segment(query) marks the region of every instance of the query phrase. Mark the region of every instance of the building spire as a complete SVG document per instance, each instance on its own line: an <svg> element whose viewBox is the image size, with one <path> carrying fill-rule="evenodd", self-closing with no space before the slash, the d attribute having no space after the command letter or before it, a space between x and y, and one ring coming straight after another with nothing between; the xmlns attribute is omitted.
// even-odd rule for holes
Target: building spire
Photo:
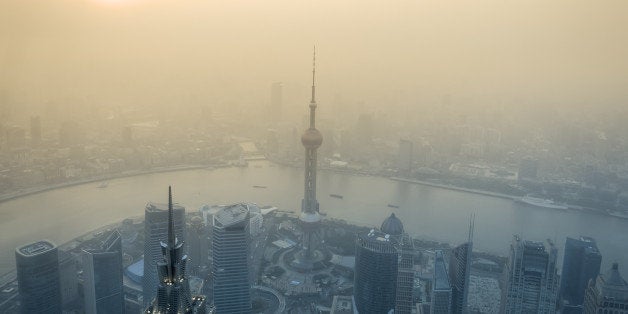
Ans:
<svg viewBox="0 0 628 314"><path fill-rule="evenodd" d="M473 240L475 224L475 213L472 213L470 217L469 224L468 238L468 242L472 242Z"/></svg>
<svg viewBox="0 0 628 314"><path fill-rule="evenodd" d="M171 186L169 186L168 191L169 195L168 204L168 246L170 250L174 249L176 240L175 239L174 220L172 195L172 191Z"/></svg>
<svg viewBox="0 0 628 314"><path fill-rule="evenodd" d="M316 58L316 49L314 45L313 56L313 61L312 80L312 92L311 103L316 103L315 96L315 76Z"/></svg>

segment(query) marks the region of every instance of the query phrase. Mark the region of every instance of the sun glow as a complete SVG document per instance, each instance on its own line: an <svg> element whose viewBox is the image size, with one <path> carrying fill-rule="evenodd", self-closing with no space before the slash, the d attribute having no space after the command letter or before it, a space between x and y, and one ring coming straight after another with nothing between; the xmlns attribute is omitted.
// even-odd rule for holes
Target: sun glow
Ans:
<svg viewBox="0 0 628 314"><path fill-rule="evenodd" d="M144 1L140 0L91 0L91 1L104 6L117 7L128 6L137 5Z"/></svg>

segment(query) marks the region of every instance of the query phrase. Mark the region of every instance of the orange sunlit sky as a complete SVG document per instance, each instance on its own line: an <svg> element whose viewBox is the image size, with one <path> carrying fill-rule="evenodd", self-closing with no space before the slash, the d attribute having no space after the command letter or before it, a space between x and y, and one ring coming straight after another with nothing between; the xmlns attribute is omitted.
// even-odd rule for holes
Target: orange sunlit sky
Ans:
<svg viewBox="0 0 628 314"><path fill-rule="evenodd" d="M98 0L3 0L0 4L0 89L9 98L25 102L78 97L108 101L127 102L150 98L173 99L192 97L250 102L267 97L269 83L277 80L307 88L312 46L317 44L320 93L323 101L340 92L345 98L378 102L400 91L409 98L438 99L444 94L453 94L455 98L508 103L522 99L528 103L550 103L598 106L624 104L628 98L628 1L508 1L494 0L472 1L376 1L372 0L320 1Z"/></svg>

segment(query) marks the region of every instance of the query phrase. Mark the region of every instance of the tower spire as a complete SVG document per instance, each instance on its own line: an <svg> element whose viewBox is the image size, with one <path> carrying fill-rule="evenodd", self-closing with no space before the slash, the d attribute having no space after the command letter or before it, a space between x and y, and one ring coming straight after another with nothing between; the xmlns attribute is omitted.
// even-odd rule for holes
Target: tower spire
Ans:
<svg viewBox="0 0 628 314"><path fill-rule="evenodd" d="M175 242L176 242L175 238L174 223L173 205L172 196L172 191L171 186L169 186L168 191L169 195L168 202L168 245L171 250L175 247Z"/></svg>
<svg viewBox="0 0 628 314"><path fill-rule="evenodd" d="M468 238L468 242L472 242L473 240L475 224L475 213L472 213L470 217L469 225Z"/></svg>
<svg viewBox="0 0 628 314"><path fill-rule="evenodd" d="M315 96L315 77L316 59L316 49L314 45L313 54L313 61L312 80L312 92L311 103L316 103Z"/></svg>

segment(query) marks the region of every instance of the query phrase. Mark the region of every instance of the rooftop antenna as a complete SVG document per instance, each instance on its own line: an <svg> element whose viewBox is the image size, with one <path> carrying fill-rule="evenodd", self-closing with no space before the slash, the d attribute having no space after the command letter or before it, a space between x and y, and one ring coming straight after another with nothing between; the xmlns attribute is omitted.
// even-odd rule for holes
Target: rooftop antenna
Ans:
<svg viewBox="0 0 628 314"><path fill-rule="evenodd" d="M312 80L312 94L311 103L315 103L315 75L316 57L316 49L314 45L313 56L313 61Z"/></svg>

